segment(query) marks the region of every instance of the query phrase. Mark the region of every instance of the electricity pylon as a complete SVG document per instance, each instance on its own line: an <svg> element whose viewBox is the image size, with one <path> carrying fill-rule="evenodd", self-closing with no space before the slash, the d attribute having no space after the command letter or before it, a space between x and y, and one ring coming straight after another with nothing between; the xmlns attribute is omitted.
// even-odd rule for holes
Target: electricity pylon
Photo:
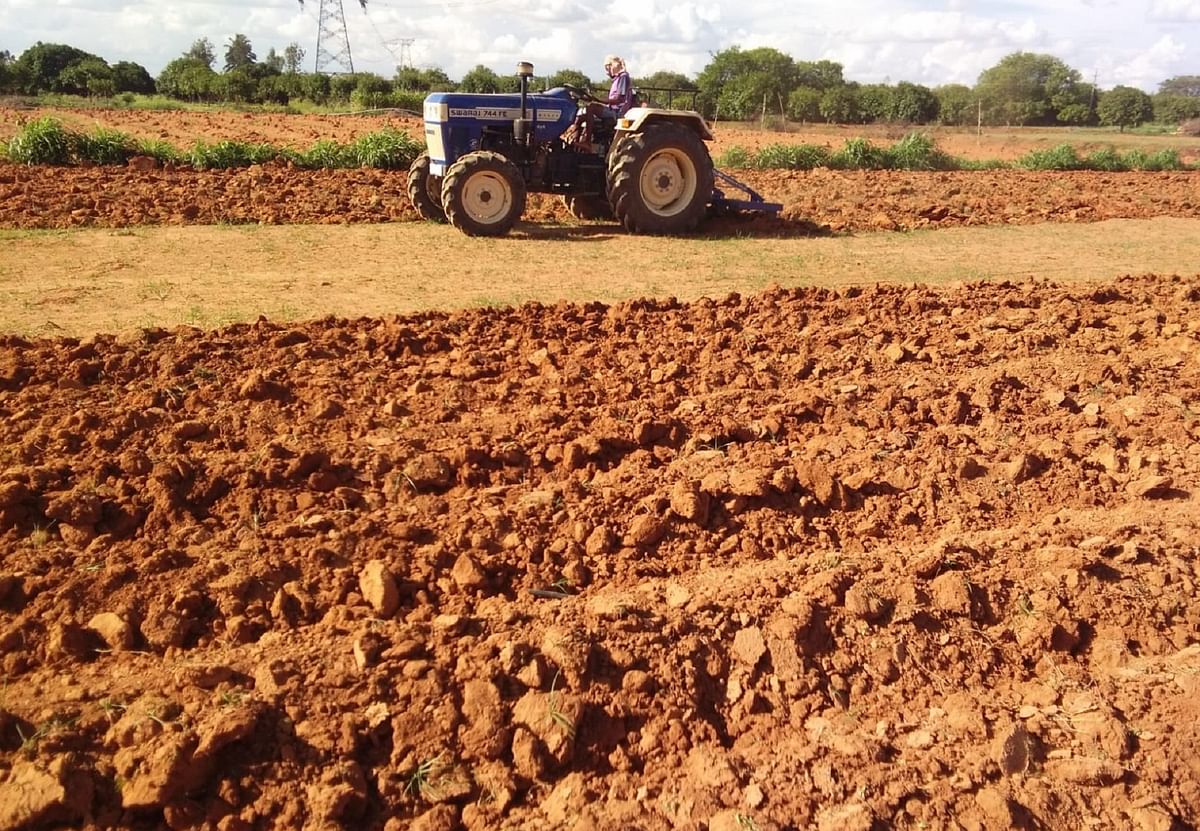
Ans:
<svg viewBox="0 0 1200 831"><path fill-rule="evenodd" d="M318 29L314 71L318 73L337 74L347 72L354 73L351 51L342 0L320 0L318 20ZM360 5L365 9L368 0L359 0ZM305 0L299 0L302 7Z"/></svg>

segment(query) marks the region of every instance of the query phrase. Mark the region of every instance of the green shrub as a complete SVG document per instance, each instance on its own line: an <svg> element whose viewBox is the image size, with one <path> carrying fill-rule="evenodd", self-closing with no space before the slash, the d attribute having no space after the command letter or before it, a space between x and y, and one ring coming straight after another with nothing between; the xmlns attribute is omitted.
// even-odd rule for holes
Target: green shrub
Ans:
<svg viewBox="0 0 1200 831"><path fill-rule="evenodd" d="M1017 166L1030 170L1045 171L1065 171L1081 169L1083 165L1074 147L1068 144L1061 144L1047 150L1034 150L1017 160Z"/></svg>
<svg viewBox="0 0 1200 831"><path fill-rule="evenodd" d="M297 163L305 167L318 169L339 168L344 168L357 166L357 161L352 148L333 140L322 140L313 144L308 151L297 155Z"/></svg>
<svg viewBox="0 0 1200 831"><path fill-rule="evenodd" d="M753 166L760 169L784 169L811 170L818 167L825 166L829 163L830 154L827 148L816 145L787 145L773 144L761 148L755 155L752 162Z"/></svg>
<svg viewBox="0 0 1200 831"><path fill-rule="evenodd" d="M725 151L717 160L718 167L725 168L748 168L752 166L752 160L751 155L744 147L738 146L733 146Z"/></svg>
<svg viewBox="0 0 1200 831"><path fill-rule="evenodd" d="M877 169L886 169L889 165L890 159L887 151L875 146L867 139L859 137L847 140L842 149L831 155L829 160L831 168L850 170Z"/></svg>
<svg viewBox="0 0 1200 831"><path fill-rule="evenodd" d="M407 133L391 128L387 128L381 131L366 134L359 137L350 147L350 152L359 166L383 169L407 169L424 148Z"/></svg>
<svg viewBox="0 0 1200 831"><path fill-rule="evenodd" d="M241 167L269 162L279 155L278 149L268 144L252 144L240 141L230 141L226 140L211 145L201 141L196 142L184 156L184 160L197 169L221 169Z"/></svg>
<svg viewBox="0 0 1200 831"><path fill-rule="evenodd" d="M131 136L121 131L100 127L90 133L77 136L75 154L78 160L101 165L112 165L125 164L137 151L137 144Z"/></svg>
<svg viewBox="0 0 1200 831"><path fill-rule="evenodd" d="M1125 171L1130 170L1126 159L1111 146L1094 151L1083 160L1083 167L1089 170L1110 172Z"/></svg>
<svg viewBox="0 0 1200 831"><path fill-rule="evenodd" d="M773 144L762 147L756 152L752 161L753 167L760 169L787 169L791 167L792 156L791 147L779 144Z"/></svg>
<svg viewBox="0 0 1200 831"><path fill-rule="evenodd" d="M137 154L152 157L163 164L170 163L178 163L184 160L184 154L168 142L156 139L145 139L137 142Z"/></svg>
<svg viewBox="0 0 1200 831"><path fill-rule="evenodd" d="M886 151L889 158L889 167L904 170L951 170L960 167L955 160L937 147L936 143L929 134L921 132L910 132Z"/></svg>
<svg viewBox="0 0 1200 831"><path fill-rule="evenodd" d="M1145 157L1144 163L1139 169L1149 171L1178 171L1186 168L1177 150L1173 148L1165 148Z"/></svg>
<svg viewBox="0 0 1200 831"><path fill-rule="evenodd" d="M56 119L49 117L43 117L28 123L8 141L6 150L9 161L20 164L33 165L37 164L60 165L69 164L72 160L78 134L68 130Z"/></svg>
<svg viewBox="0 0 1200 831"><path fill-rule="evenodd" d="M410 111L419 114L423 113L423 108L426 92L393 91L389 97L388 103L391 107Z"/></svg>

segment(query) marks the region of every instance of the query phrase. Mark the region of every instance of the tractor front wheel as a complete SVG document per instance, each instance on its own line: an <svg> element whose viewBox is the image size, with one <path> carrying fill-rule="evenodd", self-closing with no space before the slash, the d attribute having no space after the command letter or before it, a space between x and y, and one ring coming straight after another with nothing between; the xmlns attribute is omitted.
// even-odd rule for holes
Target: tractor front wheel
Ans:
<svg viewBox="0 0 1200 831"><path fill-rule="evenodd" d="M711 158L702 139L689 127L668 123L652 123L642 132L629 135L620 141L610 159L608 177L608 196L615 216L628 231L655 234L681 234L693 231L702 219L712 195L714 176Z"/></svg>
<svg viewBox="0 0 1200 831"><path fill-rule="evenodd" d="M430 158L427 152L417 157L409 168L407 190L409 198L416 212L422 219L439 222L445 222L446 218L441 201L442 177L430 174Z"/></svg>
<svg viewBox="0 0 1200 831"><path fill-rule="evenodd" d="M442 184L441 200L447 219L454 227L471 236L499 236L508 233L524 211L526 198L525 184L519 169L502 155L488 151L477 151L461 156L447 171Z"/></svg>

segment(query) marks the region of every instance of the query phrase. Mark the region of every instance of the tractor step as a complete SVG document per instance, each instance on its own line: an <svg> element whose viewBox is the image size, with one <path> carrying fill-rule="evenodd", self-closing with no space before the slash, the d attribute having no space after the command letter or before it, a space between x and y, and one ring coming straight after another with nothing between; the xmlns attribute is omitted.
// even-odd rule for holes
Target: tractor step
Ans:
<svg viewBox="0 0 1200 831"><path fill-rule="evenodd" d="M710 204L714 208L725 211L744 211L777 214L782 210L782 203L768 202L755 190L720 170L713 169L714 178L723 185L739 190L748 197L744 199L729 199L719 187L714 186L712 199Z"/></svg>

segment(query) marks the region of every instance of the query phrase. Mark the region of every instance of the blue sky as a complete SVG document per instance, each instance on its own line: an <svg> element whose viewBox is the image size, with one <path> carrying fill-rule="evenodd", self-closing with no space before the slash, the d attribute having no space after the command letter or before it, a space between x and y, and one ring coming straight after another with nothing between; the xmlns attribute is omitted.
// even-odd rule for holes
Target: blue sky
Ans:
<svg viewBox="0 0 1200 831"><path fill-rule="evenodd" d="M479 62L508 73L518 60L533 60L539 74L570 66L600 78L605 53L624 55L635 76L663 68L693 74L707 63L712 53L732 45L775 47L801 60L829 59L842 63L847 79L865 82L974 83L981 71L1017 50L1053 54L1105 89L1122 83L1154 92L1159 82L1175 75L1200 74L1200 0L1026 0L1019 2L841 0L834 4L785 4L775 0L611 0L605 5L577 0L369 0L365 12L355 0L343 0L355 68L390 76L405 51L401 41L412 38L406 52L417 66L440 66L456 79ZM113 60L134 60L156 73L202 35L215 43L219 55L234 32L248 35L259 57L296 41L307 51L307 70L315 58L319 0L269 0L242 2L235 0L0 0L0 48L18 54L38 40L71 44Z"/></svg>

